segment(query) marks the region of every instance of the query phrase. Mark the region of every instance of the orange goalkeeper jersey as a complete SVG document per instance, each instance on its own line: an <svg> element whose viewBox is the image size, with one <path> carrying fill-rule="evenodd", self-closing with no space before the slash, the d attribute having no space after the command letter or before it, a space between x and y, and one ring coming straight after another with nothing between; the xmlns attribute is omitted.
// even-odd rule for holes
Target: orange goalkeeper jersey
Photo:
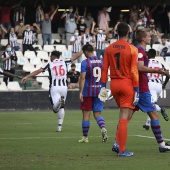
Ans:
<svg viewBox="0 0 170 170"><path fill-rule="evenodd" d="M139 78L137 64L138 55L138 51L136 47L128 43L127 41L123 40L118 40L117 42L113 43L106 48L104 58L104 63L102 71L102 77L101 81L104 83L108 82L107 81L108 75L108 69L110 66L110 78L113 79L131 79L133 84L133 87L138 87L139 85Z"/></svg>

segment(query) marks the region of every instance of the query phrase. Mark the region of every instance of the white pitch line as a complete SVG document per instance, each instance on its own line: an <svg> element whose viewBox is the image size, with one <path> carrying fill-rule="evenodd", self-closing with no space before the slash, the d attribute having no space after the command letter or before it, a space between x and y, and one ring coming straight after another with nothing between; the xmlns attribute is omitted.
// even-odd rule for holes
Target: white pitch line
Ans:
<svg viewBox="0 0 170 170"><path fill-rule="evenodd" d="M155 139L155 137L148 136L138 135L128 135L130 136L134 137L132 136L136 137L145 138L151 139ZM163 139L165 140L169 140L170 142L170 139L164 138Z"/></svg>

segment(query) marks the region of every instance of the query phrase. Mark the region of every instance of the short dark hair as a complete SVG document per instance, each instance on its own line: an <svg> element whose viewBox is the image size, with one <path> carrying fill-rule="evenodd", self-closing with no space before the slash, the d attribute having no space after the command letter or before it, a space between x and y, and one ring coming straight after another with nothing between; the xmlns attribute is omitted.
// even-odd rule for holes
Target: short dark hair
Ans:
<svg viewBox="0 0 170 170"><path fill-rule="evenodd" d="M94 50L93 51L93 46L89 44L85 45L84 45L82 49L84 53L85 51L89 52L93 52Z"/></svg>
<svg viewBox="0 0 170 170"><path fill-rule="evenodd" d="M149 49L149 51L147 52L149 60L151 58L155 58L156 54L156 50L154 49Z"/></svg>
<svg viewBox="0 0 170 170"><path fill-rule="evenodd" d="M162 34L161 39L166 39L166 37L167 36L163 35Z"/></svg>
<svg viewBox="0 0 170 170"><path fill-rule="evenodd" d="M117 30L119 37L123 37L127 36L127 35L129 31L129 27L127 23L122 22L118 24L117 29Z"/></svg>
<svg viewBox="0 0 170 170"><path fill-rule="evenodd" d="M57 51L52 51L51 55L57 58L60 58L61 52Z"/></svg>
<svg viewBox="0 0 170 170"><path fill-rule="evenodd" d="M77 64L73 63L72 62L71 67L76 67L76 65Z"/></svg>

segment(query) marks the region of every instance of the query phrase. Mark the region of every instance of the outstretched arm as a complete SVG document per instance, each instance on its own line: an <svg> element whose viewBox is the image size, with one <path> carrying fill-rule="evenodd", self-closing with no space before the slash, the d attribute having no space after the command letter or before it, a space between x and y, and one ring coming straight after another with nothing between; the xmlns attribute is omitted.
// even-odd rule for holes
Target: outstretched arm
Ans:
<svg viewBox="0 0 170 170"><path fill-rule="evenodd" d="M81 52L76 53L71 59L72 62L80 57L83 53L83 51L79 51Z"/></svg>
<svg viewBox="0 0 170 170"><path fill-rule="evenodd" d="M57 12L59 8L59 5L57 5L57 7L50 17L51 21L52 20L54 16Z"/></svg>

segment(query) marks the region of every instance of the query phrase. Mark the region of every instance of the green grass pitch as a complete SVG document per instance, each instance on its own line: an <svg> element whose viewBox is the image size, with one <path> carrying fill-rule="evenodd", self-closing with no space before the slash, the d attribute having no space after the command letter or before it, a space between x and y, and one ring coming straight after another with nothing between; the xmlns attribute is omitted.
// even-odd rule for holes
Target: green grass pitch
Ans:
<svg viewBox="0 0 170 170"><path fill-rule="evenodd" d="M57 124L57 115L52 113L52 111L48 111L0 112L0 170L57 170L145 170L143 169L152 170L170 170L170 152L164 153L159 153L157 144L154 138L151 130L147 131L142 128L142 126L145 122L146 118L145 114L141 112L136 112L128 127L128 136L127 149L134 152L134 156L129 158L124 158L116 156L111 150L114 139L118 117L118 110L105 110L103 113L106 123L108 131L109 139L107 143L102 143L101 134L100 130L91 114L91 121L89 135L89 143L78 143L78 140L82 137L81 128L81 123L82 115L81 111L66 111L65 119L62 132L60 133L55 132ZM164 139L165 137L167 142L170 137L170 122L165 122L160 114L160 120ZM170 110L166 112L170 114Z"/></svg>

